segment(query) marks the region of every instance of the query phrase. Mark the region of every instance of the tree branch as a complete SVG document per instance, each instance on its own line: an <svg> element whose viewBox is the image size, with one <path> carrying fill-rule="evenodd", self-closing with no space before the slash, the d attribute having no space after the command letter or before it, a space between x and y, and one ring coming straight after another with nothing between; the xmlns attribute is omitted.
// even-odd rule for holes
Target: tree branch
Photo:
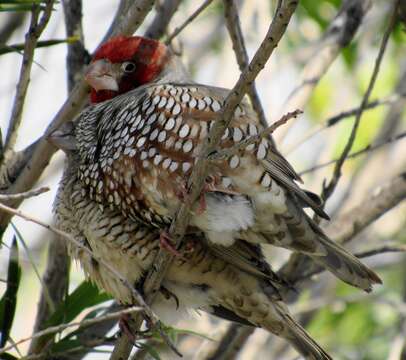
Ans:
<svg viewBox="0 0 406 360"><path fill-rule="evenodd" d="M33 61L34 53L38 39L45 28L50 18L53 8L54 0L48 0L44 9L38 5L33 7L31 14L31 20L28 32L26 33L24 50L21 68L12 110L4 146L4 158L7 157L7 153L13 149L17 137L18 129L21 123L24 104L30 79L30 75ZM0 163L3 158L0 153ZM42 11L41 19L39 17Z"/></svg>
<svg viewBox="0 0 406 360"><path fill-rule="evenodd" d="M75 117L86 103L88 88L83 78L74 88L65 102L47 128L43 136L34 144L32 154L11 186L7 189L7 193L18 193L29 190L38 179L49 162L56 149L51 144L46 141L46 137L65 122ZM113 21L113 25L108 30L101 43L111 37L120 33L126 35L131 35L137 29L153 6L155 0L139 0L136 2L132 2L130 7L122 8L117 13ZM10 220L11 216L10 214L3 216L0 220L0 233L3 232ZM8 204L15 208L21 203L16 201Z"/></svg>
<svg viewBox="0 0 406 360"><path fill-rule="evenodd" d="M178 8L182 0L164 0L166 1L162 4L157 5L157 12L155 17L145 33L146 37L155 39L159 39L166 34L167 34L168 26L170 22Z"/></svg>
<svg viewBox="0 0 406 360"><path fill-rule="evenodd" d="M264 66L282 37L293 14L299 2L292 0L285 0L280 2L268 31L264 39L248 67L242 72L238 81L227 97L223 106L218 115L217 119L206 140L190 179L188 186L190 190L190 194L185 202L180 208L172 222L169 232L170 237L174 243L175 249L179 247L190 219L190 211L191 207L199 197L207 175L207 159L208 155L215 151L225 130L231 121L235 108L242 99L250 85ZM144 285L144 291L146 302L150 304L153 300L159 289L162 281L174 257L165 250L160 250L154 262L154 266L148 273ZM139 319L137 325L141 325Z"/></svg>
<svg viewBox="0 0 406 360"><path fill-rule="evenodd" d="M304 109L318 83L338 56L343 48L347 46L352 40L361 24L365 15L369 9L371 4L371 0L344 0L335 18L322 36L321 43L304 67L302 73L302 82L291 92L280 113L284 113L293 109ZM283 140L289 129L287 125L278 135L279 140Z"/></svg>
<svg viewBox="0 0 406 360"><path fill-rule="evenodd" d="M224 14L228 31L231 39L238 64L241 72L248 66L249 62L248 54L246 49L237 8L234 0L223 0L224 6ZM253 81L248 90L248 95L261 124L265 128L269 126L255 85L255 81ZM270 138L274 146L275 145L271 136Z"/></svg>
<svg viewBox="0 0 406 360"><path fill-rule="evenodd" d="M335 220L323 228L329 237L336 242L343 244L350 241L363 230L377 219L396 206L406 198L406 173L402 174L376 189L356 207L341 215ZM306 256L297 254L293 254L285 265L284 264L278 273L293 284L307 280L313 273L323 270L316 265ZM297 294L294 295L290 294L289 299L291 300L297 297Z"/></svg>
<svg viewBox="0 0 406 360"><path fill-rule="evenodd" d="M321 196L324 204L333 193L341 177L341 173L342 167L353 146L363 112L369 101L369 99L377 78L382 60L391 34L397 20L397 7L400 0L394 0L393 7L388 26L384 34L372 74L368 86L356 115L351 133L344 149L335 166L332 178L327 185L323 184L323 188Z"/></svg>
<svg viewBox="0 0 406 360"><path fill-rule="evenodd" d="M406 131L375 144L369 144L363 148L353 153L349 154L346 158L346 160L350 159L355 158L363 154L371 152L380 148L383 146L387 145L402 139L406 137ZM334 159L329 161L313 166L300 172L299 171L299 175L303 175L312 172L316 171L330 165L337 163L340 159Z"/></svg>
<svg viewBox="0 0 406 360"><path fill-rule="evenodd" d="M178 27L176 27L174 31L169 35L168 36L165 41L166 44L170 44L175 37L177 36L194 20L211 4L213 0L205 0L185 21Z"/></svg>

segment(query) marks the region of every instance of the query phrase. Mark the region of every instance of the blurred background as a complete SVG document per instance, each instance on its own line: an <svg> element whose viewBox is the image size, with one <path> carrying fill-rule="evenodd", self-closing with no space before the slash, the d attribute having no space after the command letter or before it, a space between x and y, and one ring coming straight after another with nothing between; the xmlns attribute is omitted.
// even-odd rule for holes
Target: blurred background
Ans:
<svg viewBox="0 0 406 360"><path fill-rule="evenodd" d="M331 178L334 164L311 171L314 166L338 158L347 142L354 120L354 115L337 119L337 115L358 108L368 85L381 42L390 17L393 2L380 0L362 1L325 0L321 1L302 0L281 42L256 81L257 88L268 123L273 122L289 110L300 109L305 113L277 130L274 136L277 146L303 177L307 189L321 194L323 181ZM327 273L319 275L302 289L299 296L291 306L292 312L300 316L310 333L337 359L406 359L404 347L406 335L406 259L402 251L380 253L365 259L366 263L376 270L384 281L370 296L341 283ZM338 187L325 206L333 220L358 205L368 206L364 199L379 191L379 187L406 170L406 142L403 137L406 130L406 41L405 26L399 21L391 35L370 101L375 103L363 114L352 151L356 152L370 145L379 147L346 161ZM223 2L214 0L171 43L197 82L223 87L232 88L238 79L240 72L225 23ZM15 216L3 236L3 245L0 251L0 295L6 290L12 239L17 232L21 276L10 336L13 341L30 336L33 330L41 291L41 277L46 267L48 246L53 237L48 231ZM67 97L66 43L36 49L21 125L14 150L21 151L40 137ZM206 359L208 350L229 328L229 324L200 312L180 322L177 327L195 332L172 330L185 359ZM402 203L381 217L349 242L346 246L356 253L391 245L406 246L406 205ZM252 57L266 33L276 6L276 1L242 0L237 3L248 55ZM85 47L91 54L98 45L114 17L119 1L109 0L83 0L83 30ZM4 138L8 127L22 60L21 50L0 53L0 127ZM63 166L63 154L57 152L36 186L49 186L51 191L25 201L19 209L52 225L52 204ZM72 321L95 315L110 304L107 296L101 296L86 283L79 265L74 263L70 270L68 293L72 294L80 285L82 293L74 293L81 299L65 320ZM243 337L241 350L233 356L239 359L292 359L296 356L286 345L264 331L257 330L251 336ZM0 1L0 49L23 43L30 21L30 12L5 11ZM58 1L40 40L66 39L62 5ZM155 339L147 340L134 357L171 359L177 357ZM184 22L204 1L182 0L168 27L167 34ZM103 346L58 358L108 359L112 346ZM74 328L58 334L57 339L62 344L53 351L64 351L78 345L72 332ZM273 249L268 255L276 270L288 259L289 253ZM154 7L136 33L143 34L158 13ZM27 352L29 341L9 353L19 358ZM363 11L354 14L347 9L353 3L359 3ZM302 85L306 79L314 80L310 88Z"/></svg>

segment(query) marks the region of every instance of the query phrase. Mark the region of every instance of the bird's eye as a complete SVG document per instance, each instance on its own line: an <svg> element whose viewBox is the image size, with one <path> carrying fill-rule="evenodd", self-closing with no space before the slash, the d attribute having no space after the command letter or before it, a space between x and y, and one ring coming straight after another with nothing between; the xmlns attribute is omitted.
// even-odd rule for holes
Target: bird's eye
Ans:
<svg viewBox="0 0 406 360"><path fill-rule="evenodd" d="M135 71L136 67L134 63L132 62L124 62L121 67L124 72L127 73L131 73Z"/></svg>

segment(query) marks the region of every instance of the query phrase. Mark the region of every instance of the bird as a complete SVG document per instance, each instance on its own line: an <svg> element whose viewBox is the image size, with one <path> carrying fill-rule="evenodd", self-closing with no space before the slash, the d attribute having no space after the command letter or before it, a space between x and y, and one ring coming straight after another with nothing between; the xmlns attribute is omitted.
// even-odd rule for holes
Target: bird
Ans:
<svg viewBox="0 0 406 360"><path fill-rule="evenodd" d="M331 360L332 358L306 331L291 315L280 293L288 284L273 271L258 245L239 240L227 247L210 243L202 231L188 231L178 251L182 255L174 258L163 280L159 292L150 305L152 309L162 321L168 324L175 324L188 313L195 311L203 311L227 320L250 326L261 327L287 340L304 358L314 360ZM107 203L104 207L91 196L87 184L81 180L81 143L77 138L81 136L80 118L64 124L50 135L48 140L66 153L67 157L63 174L54 203L55 223L58 228L74 237L75 242L68 242L70 255L80 263L87 277L101 289L112 295L121 305L135 305L131 290L116 275L104 267L106 263L137 289L141 287L148 270L152 267L156 256L160 248L160 229L149 225L118 208ZM90 250L93 256L83 248Z"/></svg>
<svg viewBox="0 0 406 360"><path fill-rule="evenodd" d="M58 228L69 233L83 246L92 251L95 257L74 244L70 244L70 254L79 261L88 277L100 288L109 293L120 303L129 305L134 303L131 291L96 259L101 259L122 274L129 283L139 286L152 265L162 243L162 231L171 223L175 213L185 194L185 184L193 169L205 138L213 125L230 90L194 83L176 56L161 42L137 36L117 36L98 48L84 78L90 85L90 105L74 119L64 124L50 135L48 140L67 154L67 160L54 205L56 224ZM184 240L162 283L161 290L150 306L164 322L173 323L190 310L204 311L228 320L263 328L285 339L307 359L325 360L331 358L290 314L280 292L289 284L274 272L262 253L261 247L271 244L284 247L310 256L344 281L368 291L381 280L376 274L343 248L329 239L302 209L310 207L321 217L327 217L317 195L299 188L300 178L288 162L267 139L262 139L242 152L211 164L202 199L193 209L192 220ZM226 149L246 138L260 133L263 129L248 103L244 99L236 109L230 126L224 133L220 147Z"/></svg>
<svg viewBox="0 0 406 360"><path fill-rule="evenodd" d="M83 113L77 127L77 138L81 155L79 168L80 178L91 197L103 207L107 205L120 209L131 217L162 229L170 224L187 193L186 185L198 158L207 135L214 124L230 90L193 82L177 56L162 42L138 36L119 36L103 44L96 52L85 77L91 88L90 98L94 106ZM238 239L257 244L274 245L307 255L345 282L369 292L373 285L382 283L378 275L340 245L331 240L303 209L310 208L320 217L328 219L319 196L298 186L302 179L266 136L259 141L228 157L210 161L209 172L201 199L193 208L190 225L202 231L211 243L225 247L230 246ZM249 103L244 99L236 108L230 125L224 132L219 149L229 149L247 138L260 134L263 128Z"/></svg>

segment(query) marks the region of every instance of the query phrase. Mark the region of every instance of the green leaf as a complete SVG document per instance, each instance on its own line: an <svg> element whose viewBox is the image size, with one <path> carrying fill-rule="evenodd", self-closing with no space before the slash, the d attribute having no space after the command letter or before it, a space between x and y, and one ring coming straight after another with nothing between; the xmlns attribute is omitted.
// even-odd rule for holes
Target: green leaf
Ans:
<svg viewBox="0 0 406 360"><path fill-rule="evenodd" d="M52 326L57 325L63 322L70 322L85 309L89 307L93 306L111 299L111 297L104 293L100 293L97 287L88 281L84 281L77 287L55 311L51 316L47 322L47 326Z"/></svg>
<svg viewBox="0 0 406 360"><path fill-rule="evenodd" d="M7 285L6 290L0 302L0 347L4 347L9 337L9 334L13 323L17 300L17 294L21 277L21 269L19 265L18 254L18 247L16 238L14 235L10 253L8 266Z"/></svg>
<svg viewBox="0 0 406 360"><path fill-rule="evenodd" d="M1 359L4 360L18 360L18 358L8 353L4 353L2 354L1 355Z"/></svg>
<svg viewBox="0 0 406 360"><path fill-rule="evenodd" d="M38 41L36 47L37 48L47 47L60 44L66 43L71 44L79 40L79 37L75 36L74 36L63 39L54 39L42 41ZM0 46L0 55L6 54L7 53L20 52L24 50L25 43L20 43L22 44L6 45Z"/></svg>

